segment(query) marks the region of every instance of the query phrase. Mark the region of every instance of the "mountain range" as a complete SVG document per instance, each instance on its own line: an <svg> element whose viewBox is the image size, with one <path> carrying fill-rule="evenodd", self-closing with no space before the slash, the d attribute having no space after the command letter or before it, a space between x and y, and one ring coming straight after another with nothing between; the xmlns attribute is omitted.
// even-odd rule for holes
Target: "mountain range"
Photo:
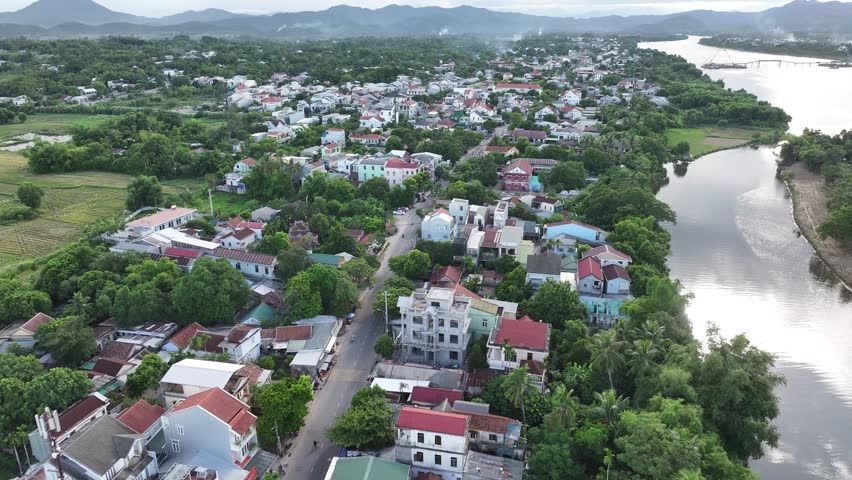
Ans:
<svg viewBox="0 0 852 480"><path fill-rule="evenodd" d="M588 18L563 18L494 11L467 6L449 8L390 5L379 9L371 9L341 5L322 10L262 15L238 14L219 9L186 12L159 18L143 17L111 10L91 0L40 0L15 12L0 12L0 37L21 35L40 36L125 35L158 36L178 34L260 37L278 39L331 38L337 37L454 34L504 35L541 32L583 32L651 34L779 33L823 33L837 35L852 34L852 3L834 1L796 0L786 5L757 12L720 12L709 10L697 10L665 15L612 16Z"/></svg>

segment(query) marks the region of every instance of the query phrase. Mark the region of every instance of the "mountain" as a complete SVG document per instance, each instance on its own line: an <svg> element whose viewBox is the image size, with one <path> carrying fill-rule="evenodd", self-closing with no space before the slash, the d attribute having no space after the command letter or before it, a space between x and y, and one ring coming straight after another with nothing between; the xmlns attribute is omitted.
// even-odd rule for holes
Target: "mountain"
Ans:
<svg viewBox="0 0 852 480"><path fill-rule="evenodd" d="M0 13L0 36L26 35L43 36L114 35L164 36L177 34L246 36L273 39L301 39L370 36L433 35L439 34L496 36L506 38L519 34L546 32L588 32L642 34L652 35L678 33L706 35L720 33L758 34L766 32L852 34L852 3L834 1L796 0L786 5L759 12L720 12L709 10L696 10L666 15L607 16L581 19L540 16L508 12L499 12L468 6L450 8L391 5L376 9L339 5L320 11L309 11L263 15L238 14L218 9L185 12L161 18L148 18L112 11L92 0L40 0L16 12Z"/></svg>
<svg viewBox="0 0 852 480"><path fill-rule="evenodd" d="M138 23L141 18L130 14L113 11L91 0L39 0L20 10L13 12L0 12L0 23L51 27L66 22L76 22L88 25L99 25L116 22Z"/></svg>

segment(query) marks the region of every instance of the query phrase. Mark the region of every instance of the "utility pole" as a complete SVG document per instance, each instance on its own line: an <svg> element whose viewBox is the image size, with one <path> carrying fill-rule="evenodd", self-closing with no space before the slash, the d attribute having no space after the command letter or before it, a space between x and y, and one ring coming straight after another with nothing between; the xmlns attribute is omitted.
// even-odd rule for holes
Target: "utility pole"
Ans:
<svg viewBox="0 0 852 480"><path fill-rule="evenodd" d="M388 308L388 292L384 290L385 311L384 310L385 318L385 326L386 328L385 333L386 335L389 331L389 327Z"/></svg>

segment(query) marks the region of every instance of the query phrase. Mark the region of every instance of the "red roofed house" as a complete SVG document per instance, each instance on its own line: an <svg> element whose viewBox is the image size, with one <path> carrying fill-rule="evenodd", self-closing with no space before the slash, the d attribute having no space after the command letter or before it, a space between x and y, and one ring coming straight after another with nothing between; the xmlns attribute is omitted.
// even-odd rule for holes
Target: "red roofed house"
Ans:
<svg viewBox="0 0 852 480"><path fill-rule="evenodd" d="M523 83L497 83L494 88L494 92L505 92L513 90L522 93L527 93L532 91L537 92L541 91L541 86L537 84Z"/></svg>
<svg viewBox="0 0 852 480"><path fill-rule="evenodd" d="M243 228L227 233L218 240L223 246L230 249L245 250L262 237L262 235L249 228Z"/></svg>
<svg viewBox="0 0 852 480"><path fill-rule="evenodd" d="M236 162L233 168L234 173L248 173L257 163L256 159L250 158L246 158L237 162Z"/></svg>
<svg viewBox="0 0 852 480"><path fill-rule="evenodd" d="M456 266L448 266L440 268L433 273L429 281L429 283L435 286L446 288L451 288L460 283L462 274L462 272L460 268Z"/></svg>
<svg viewBox="0 0 852 480"><path fill-rule="evenodd" d="M601 263L599 259L595 257L585 257L578 263L577 272L577 289L582 294L588 294L599 295L603 293L604 289L604 278Z"/></svg>
<svg viewBox="0 0 852 480"><path fill-rule="evenodd" d="M625 268L632 262L632 258L627 254L616 249L610 245L605 244L583 252L582 257L595 257L599 259L602 266L605 266L615 264Z"/></svg>
<svg viewBox="0 0 852 480"><path fill-rule="evenodd" d="M14 324L0 331L0 345L10 342L16 343L30 351L35 345L34 334L39 326L52 322L55 319L43 313L37 313L30 319L22 324Z"/></svg>
<svg viewBox="0 0 852 480"><path fill-rule="evenodd" d="M404 180L417 174L418 164L406 162L398 158L391 158L386 162L384 174L386 180L391 188L397 185L403 185Z"/></svg>
<svg viewBox="0 0 852 480"><path fill-rule="evenodd" d="M260 356L261 334L261 328L245 325L238 325L234 327L226 334L210 332L198 323L193 322L182 329L170 338L168 342L163 345L162 350L171 353L182 351L189 351L199 355L203 355L211 353L228 353L232 361L239 363L255 360ZM203 344L194 338L202 338L207 339Z"/></svg>
<svg viewBox="0 0 852 480"><path fill-rule="evenodd" d="M155 404L151 404L144 400L140 399L134 404L120 413L116 418L120 422L137 433L144 436L147 444L162 430L162 425L160 419L165 412L164 408Z"/></svg>
<svg viewBox="0 0 852 480"><path fill-rule="evenodd" d="M250 411L250 407L220 388L212 388L190 396L173 407L163 415L162 422L166 440L166 446L171 457L178 457L182 454L192 455L196 452L202 452L213 457L229 461L241 468L245 467L258 448L258 444L255 426L257 419Z"/></svg>
<svg viewBox="0 0 852 480"><path fill-rule="evenodd" d="M82 430L95 420L106 415L109 403L108 399L99 393L95 392L70 406L59 415L60 430L56 441L60 446L70 437ZM50 444L35 430L29 437L31 449L35 457L40 461L44 461L50 457Z"/></svg>
<svg viewBox="0 0 852 480"><path fill-rule="evenodd" d="M511 163L505 167L503 174L504 189L507 191L528 191L533 171L532 166L525 160L518 160Z"/></svg>
<svg viewBox="0 0 852 480"><path fill-rule="evenodd" d="M534 321L526 316L518 320L503 318L499 319L489 338L487 360L490 368L500 370L510 370L525 366L529 369L530 374L539 388L543 388L544 372L544 360L548 353L551 333L551 324ZM512 346L512 350L507 357L506 345Z"/></svg>
<svg viewBox="0 0 852 480"><path fill-rule="evenodd" d="M445 478L460 478L464 468L466 454L468 450L468 434L470 419L465 415L413 407L402 407L397 421L396 462L411 465L411 475L430 472L441 474Z"/></svg>
<svg viewBox="0 0 852 480"><path fill-rule="evenodd" d="M419 386L414 386L409 400L414 404L420 406L431 407L439 405L446 400L451 406L457 401L462 399L463 391Z"/></svg>
<svg viewBox="0 0 852 480"><path fill-rule="evenodd" d="M521 138L527 138L531 144L540 144L544 142L547 137L547 133L543 131L537 130L533 130L515 129L510 133L511 141L516 142Z"/></svg>
<svg viewBox="0 0 852 480"><path fill-rule="evenodd" d="M519 154L520 153L516 147L512 146L495 146L489 145L491 146L487 146L485 152L488 153L499 153L504 155L508 157Z"/></svg>

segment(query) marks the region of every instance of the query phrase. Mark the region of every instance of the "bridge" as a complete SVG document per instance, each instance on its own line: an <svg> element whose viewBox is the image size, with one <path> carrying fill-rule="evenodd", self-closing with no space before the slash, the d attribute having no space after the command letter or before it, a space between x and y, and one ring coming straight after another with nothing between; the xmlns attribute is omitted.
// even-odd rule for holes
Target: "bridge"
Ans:
<svg viewBox="0 0 852 480"><path fill-rule="evenodd" d="M833 69L846 68L852 67L852 61L793 61L777 59L762 59L745 62L738 62L734 61L727 49L723 45L717 51L705 64L701 65L702 68L715 70L722 69L738 69L759 68L765 65L779 67L825 67ZM716 62L715 59L721 54L727 55L728 62Z"/></svg>

